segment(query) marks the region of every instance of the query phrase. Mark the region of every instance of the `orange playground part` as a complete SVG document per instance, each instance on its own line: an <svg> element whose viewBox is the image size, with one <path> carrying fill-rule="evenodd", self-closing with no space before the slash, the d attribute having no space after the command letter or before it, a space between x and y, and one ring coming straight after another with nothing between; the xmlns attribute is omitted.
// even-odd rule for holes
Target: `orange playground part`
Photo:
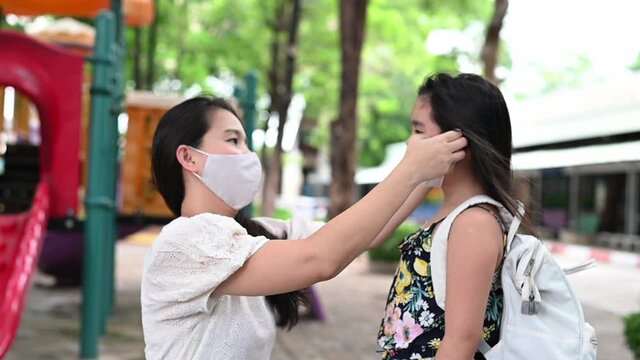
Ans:
<svg viewBox="0 0 640 360"><path fill-rule="evenodd" d="M110 9L111 0L0 0L0 7L5 14L12 14L26 16L51 15L65 16L87 18L95 18L101 11ZM124 0L124 13L125 21L128 26L145 26L151 24L155 17L153 0Z"/></svg>

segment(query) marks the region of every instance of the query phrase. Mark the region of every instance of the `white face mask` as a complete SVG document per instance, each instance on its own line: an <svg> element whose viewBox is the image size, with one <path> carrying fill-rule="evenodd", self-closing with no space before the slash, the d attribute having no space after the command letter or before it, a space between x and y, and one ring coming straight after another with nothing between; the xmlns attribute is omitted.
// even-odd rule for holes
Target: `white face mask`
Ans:
<svg viewBox="0 0 640 360"><path fill-rule="evenodd" d="M441 176L441 177L426 181L424 184L425 186L433 188L441 188L443 183L444 176Z"/></svg>
<svg viewBox="0 0 640 360"><path fill-rule="evenodd" d="M253 152L237 155L225 155L209 154L195 148L191 147L190 148L208 157L201 176L194 172L192 173L201 180L210 190L227 204L236 210L239 210L250 204L259 190L262 182L262 171L261 164L257 155Z"/></svg>

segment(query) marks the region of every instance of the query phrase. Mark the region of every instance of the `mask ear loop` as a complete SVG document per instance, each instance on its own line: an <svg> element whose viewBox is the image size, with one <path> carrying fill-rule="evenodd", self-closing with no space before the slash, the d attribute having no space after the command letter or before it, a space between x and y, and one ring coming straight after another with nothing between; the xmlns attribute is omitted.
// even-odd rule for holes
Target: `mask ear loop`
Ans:
<svg viewBox="0 0 640 360"><path fill-rule="evenodd" d="M208 157L209 155L209 154L201 150L191 146L188 145L186 146L193 150L203 155Z"/></svg>
<svg viewBox="0 0 640 360"><path fill-rule="evenodd" d="M187 147L207 157L208 159L209 155L209 154L203 151L191 146L187 145ZM191 173L204 183L204 181L201 176L194 171L191 171ZM192 161L193 164L196 164L194 163L196 162Z"/></svg>

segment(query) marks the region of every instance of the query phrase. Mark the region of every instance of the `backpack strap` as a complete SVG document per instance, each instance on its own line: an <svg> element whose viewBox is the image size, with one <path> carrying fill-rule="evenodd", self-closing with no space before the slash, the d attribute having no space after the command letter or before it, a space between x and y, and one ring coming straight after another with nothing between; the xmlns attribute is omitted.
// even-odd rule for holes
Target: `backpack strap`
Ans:
<svg viewBox="0 0 640 360"><path fill-rule="evenodd" d="M517 231L520 225L525 213L524 204L518 200L518 207L516 216L514 216L507 236L507 243L505 251L506 252L510 251L514 239Z"/></svg>
<svg viewBox="0 0 640 360"><path fill-rule="evenodd" d="M491 349L491 346L482 338L481 338L478 346L477 349L479 351L484 355L488 353Z"/></svg>
<svg viewBox="0 0 640 360"><path fill-rule="evenodd" d="M444 310L445 308L446 284L446 269L447 247L448 239L452 224L459 214L471 207L478 204L487 203L495 206L499 209L502 218L508 215L506 223L511 222L512 218L506 209L499 203L493 199L485 195L479 195L470 198L453 210L440 224L433 235L431 251L431 273L432 277L434 294L437 305ZM513 230L513 223L508 234ZM510 237L507 238L508 244L510 244Z"/></svg>
<svg viewBox="0 0 640 360"><path fill-rule="evenodd" d="M471 198L460 205L449 214L441 223L433 235L431 250L431 273L433 285L433 290L436 302L441 309L445 310L446 290L446 264L448 237L454 220L464 211L473 206L478 204L487 203L495 206L499 209L501 218L504 219L504 224L511 222L508 233L505 254L510 250L517 231L520 225L522 216L524 216L524 205L518 201L518 215L513 217L503 205L491 198L485 195L479 195ZM476 349L485 355L492 347L483 339L481 339Z"/></svg>

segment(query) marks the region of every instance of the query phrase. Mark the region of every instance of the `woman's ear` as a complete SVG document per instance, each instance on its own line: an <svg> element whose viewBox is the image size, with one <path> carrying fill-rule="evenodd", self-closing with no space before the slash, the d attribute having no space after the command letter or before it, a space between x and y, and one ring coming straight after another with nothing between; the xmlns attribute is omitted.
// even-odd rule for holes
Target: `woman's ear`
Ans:
<svg viewBox="0 0 640 360"><path fill-rule="evenodd" d="M185 145L180 145L176 151L176 157L181 166L187 171L191 172L200 173L203 166L203 162L200 156L195 155L195 151Z"/></svg>

